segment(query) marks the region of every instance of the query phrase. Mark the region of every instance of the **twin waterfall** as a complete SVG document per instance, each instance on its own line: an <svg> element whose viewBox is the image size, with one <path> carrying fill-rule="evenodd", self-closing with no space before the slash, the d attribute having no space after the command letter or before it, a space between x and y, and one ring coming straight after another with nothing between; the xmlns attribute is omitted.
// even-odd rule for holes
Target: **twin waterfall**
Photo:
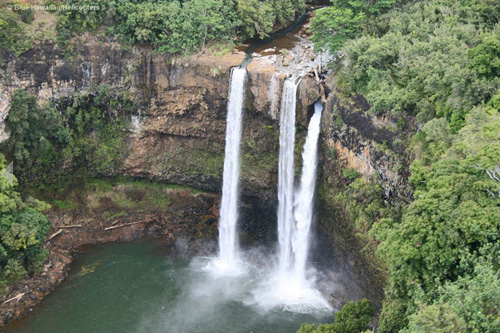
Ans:
<svg viewBox="0 0 500 333"><path fill-rule="evenodd" d="M279 259L277 275L281 281L298 288L302 285L306 285L306 265L309 247L309 236L310 228L313 217L314 198L316 178L317 152L317 144L319 136L322 107L321 100L315 103L315 111L310 121L308 132L302 155L303 163L300 186L295 192L294 182L295 121L296 97L297 85L293 77L286 80L284 84L281 107L280 132L279 176L278 185L278 197L279 201L278 214Z"/></svg>
<svg viewBox="0 0 500 333"><path fill-rule="evenodd" d="M293 303L311 294L316 299L321 298L316 291L310 288L306 275L306 264L308 255L310 226L313 219L314 195L315 191L318 141L320 129L320 120L323 107L320 101L316 102L314 114L310 121L308 132L302 155L303 163L300 185L296 188L294 184L295 175L294 162L295 140L296 98L298 84L294 77L285 79L281 103L278 196L278 239L279 237L278 265L270 279L280 286L274 290L285 288L276 298L281 302L283 294L297 296ZM232 71L227 112L227 124L222 197L219 226L219 255L213 263L218 274L229 275L241 273L241 260L237 244L238 192L240 161L240 144L242 132L242 116L245 97L246 69L235 67Z"/></svg>

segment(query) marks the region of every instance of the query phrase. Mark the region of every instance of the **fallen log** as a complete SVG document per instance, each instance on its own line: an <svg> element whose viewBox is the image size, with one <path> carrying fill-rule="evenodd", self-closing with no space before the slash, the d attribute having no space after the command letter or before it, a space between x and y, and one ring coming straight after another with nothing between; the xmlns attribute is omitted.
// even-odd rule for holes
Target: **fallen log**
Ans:
<svg viewBox="0 0 500 333"><path fill-rule="evenodd" d="M27 293L23 293L19 294L3 302L2 305L6 304L12 301L17 299L17 300L21 298L22 296L26 294Z"/></svg>
<svg viewBox="0 0 500 333"><path fill-rule="evenodd" d="M139 221L137 222L127 223L119 225L108 227L104 229L106 231L119 228L133 225L141 223L149 223L146 221Z"/></svg>
<svg viewBox="0 0 500 333"><path fill-rule="evenodd" d="M69 225L65 226L57 226L56 228L62 229L65 228L80 228L83 226L81 225Z"/></svg>
<svg viewBox="0 0 500 333"><path fill-rule="evenodd" d="M60 229L59 230L51 235L48 239L48 241L52 240L54 238L58 235L62 233L63 231L64 230Z"/></svg>

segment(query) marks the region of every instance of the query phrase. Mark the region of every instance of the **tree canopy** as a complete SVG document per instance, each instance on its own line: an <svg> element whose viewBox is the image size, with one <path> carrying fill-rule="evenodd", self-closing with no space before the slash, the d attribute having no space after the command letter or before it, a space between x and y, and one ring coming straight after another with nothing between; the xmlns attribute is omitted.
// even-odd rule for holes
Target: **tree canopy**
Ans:
<svg viewBox="0 0 500 333"><path fill-rule="evenodd" d="M47 204L32 198L22 200L20 194L16 191L17 184L17 180L11 172L7 169L5 157L0 153L0 295L2 294L5 287L23 277L28 273L40 271L47 254L44 245L47 233L50 227L50 221L41 212L49 207Z"/></svg>
<svg viewBox="0 0 500 333"><path fill-rule="evenodd" d="M398 123L416 120L416 130L406 146L412 157L410 182L412 187L414 200L402 209L402 214L393 214L384 205L376 184L368 191L361 178L355 181L335 198L345 201L354 227L368 240L373 237L374 251L387 272L386 296L380 319L379 332L493 332L498 330L499 279L498 247L500 240L500 92L499 74L500 54L500 31L498 13L500 9L499 1L454 1L435 0L425 1L332 1L332 6L318 11L311 24L316 49L327 49L336 55L332 64L338 94L347 99L363 94L370 106L368 113L385 116Z"/></svg>
<svg viewBox="0 0 500 333"><path fill-rule="evenodd" d="M113 0L99 2L99 10L61 12L58 24L58 39L61 45L66 45L75 33L80 33L85 30L95 30L102 27L108 34L115 36L120 40L129 43L139 43L151 45L159 51L173 54L193 52L202 48L209 43L230 43L239 38L244 39L256 37L265 38L277 27L281 27L293 21L297 13L304 11L305 5L303 0L193 0L180 1L176 0L168 1L146 0ZM86 4L91 5L96 3L89 0L66 0L68 4L76 2L80 5Z"/></svg>

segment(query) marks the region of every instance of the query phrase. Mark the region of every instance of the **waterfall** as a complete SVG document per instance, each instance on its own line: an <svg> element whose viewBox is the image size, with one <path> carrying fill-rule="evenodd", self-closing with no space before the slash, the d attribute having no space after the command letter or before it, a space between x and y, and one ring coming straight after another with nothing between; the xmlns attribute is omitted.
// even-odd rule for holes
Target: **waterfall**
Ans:
<svg viewBox="0 0 500 333"><path fill-rule="evenodd" d="M314 104L314 113L309 124L307 137L304 146L302 156L303 163L300 186L295 195L295 200L294 215L296 223L296 233L293 239L293 251L295 255L294 269L293 274L297 279L306 280L306 264L309 247L309 236L311 223L313 218L314 198L316 179L317 155L317 148L320 129L320 125L321 115L323 108L320 100Z"/></svg>
<svg viewBox="0 0 500 333"><path fill-rule="evenodd" d="M295 115L297 85L293 77L284 81L281 105L280 128L280 141L278 188L278 264L268 281L264 283L254 292L255 302L266 309L281 307L294 312L304 312L320 310L331 310L331 306L314 286L315 280L306 275L306 265L309 248L309 238L310 228L313 217L314 197L316 177L317 152L322 106L320 101L315 104L315 112L310 122L302 156L303 160L303 166L300 185L296 192L294 186Z"/></svg>
<svg viewBox="0 0 500 333"><path fill-rule="evenodd" d="M279 177L278 186L278 225L279 257L278 274L284 279L292 281L299 285L306 282L306 264L309 247L309 233L313 215L315 185L316 179L317 151L322 107L321 101L316 102L314 106L315 111L310 121L308 132L302 155L303 163L300 185L298 189L294 192L294 156L295 134L295 98L297 86L292 79L287 79L284 84L281 108L280 131Z"/></svg>
<svg viewBox="0 0 500 333"><path fill-rule="evenodd" d="M293 217L294 170L295 121L296 95L297 86L293 77L284 81L281 105L280 130L280 135L279 142L280 146L279 157L278 202L278 229L279 251L279 264L278 268L280 276L287 276L293 266L292 239L295 227Z"/></svg>
<svg viewBox="0 0 500 333"><path fill-rule="evenodd" d="M217 262L217 266L223 270L232 271L237 270L238 252L237 240L238 200L238 189L240 166L240 146L242 127L242 115L245 96L245 86L247 74L245 68L233 68L231 78L228 101L227 112L226 138L224 168L223 173L223 184L222 197L219 226L219 256Z"/></svg>

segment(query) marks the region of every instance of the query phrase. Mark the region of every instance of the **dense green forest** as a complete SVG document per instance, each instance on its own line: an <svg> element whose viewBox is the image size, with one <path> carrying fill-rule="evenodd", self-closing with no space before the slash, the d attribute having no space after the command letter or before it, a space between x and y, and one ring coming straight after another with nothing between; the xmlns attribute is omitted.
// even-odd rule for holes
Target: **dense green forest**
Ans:
<svg viewBox="0 0 500 333"><path fill-rule="evenodd" d="M294 20L296 12L304 10L305 6L303 0L274 0L270 1L254 0L247 1L219 0L159 1L155 0L116 0L99 2L100 9L96 11L81 12L71 11L62 13L57 26L59 43L63 45L68 42L72 35L81 33L85 30L93 30L102 27L111 35L126 43L140 43L151 44L161 52L176 53L192 52L206 45L211 42L232 43L237 36L244 39L255 37L265 38L272 31L275 25L284 25ZM67 3L73 3L93 5L95 1L72 0Z"/></svg>
<svg viewBox="0 0 500 333"><path fill-rule="evenodd" d="M0 226L1 230L0 251L0 295L2 295L5 287L23 277L28 273L32 273L41 271L48 252L43 246L45 242L46 236L50 228L50 221L41 213L48 208L48 205L30 197L24 200L21 199L21 195L17 189L17 180L7 168L5 157L0 154Z"/></svg>
<svg viewBox="0 0 500 333"><path fill-rule="evenodd" d="M8 153L9 160L16 165L16 177L6 169L5 156L0 153L0 210L1 214L0 271L0 295L5 286L21 278L27 273L37 272L41 268L47 253L42 247L50 227L50 222L41 212L50 206L30 197L23 201L20 193L37 192L61 187L66 183L97 176L113 175L125 152L124 129L126 117L134 107L126 95L113 95L108 86L99 86L89 93L66 101L59 101L58 105L46 104L42 107L37 105L36 98L19 89L12 95L10 112L6 122L10 132L11 137L0 145L1 151ZM18 188L18 180L22 187Z"/></svg>
<svg viewBox="0 0 500 333"><path fill-rule="evenodd" d="M197 51L209 44L213 46L226 43L226 48L249 38L265 38L273 31L292 22L298 14L305 10L305 0L171 0L167 1L153 0L119 0L103 1L81 0L65 0L62 4L81 6L88 9L79 11L63 10L57 12L56 38L59 45L70 55L72 48L70 42L72 38L88 31L114 37L124 45L139 44L151 45L160 52L179 54ZM33 19L33 10L12 11L3 9L0 13L0 47L18 53L25 51L32 45L32 41L25 34L26 27ZM47 1L46 5L55 5L56 1ZM97 10L92 6L99 6Z"/></svg>
<svg viewBox="0 0 500 333"><path fill-rule="evenodd" d="M11 99L11 108L6 122L11 134L9 139L0 145L1 149L10 154L10 158L16 165L16 174L21 184L28 184L32 187L54 184L60 184L75 179L101 175L112 175L120 164L125 151L124 132L126 119L136 107L125 93L118 94L105 85L100 85L83 94L67 100L59 100L57 104L48 103L41 107L37 105L35 97L29 95L23 90L16 90Z"/></svg>
<svg viewBox="0 0 500 333"><path fill-rule="evenodd" d="M500 184L498 170L500 163L500 49L499 2L495 0L471 1L348 1L332 0L332 6L318 11L311 24L316 49L328 49L337 59L331 64L339 92L348 99L361 93L370 103L370 113L386 116L402 126L411 119L415 119L417 130L408 145L413 157L410 181L413 187L414 201L402 209L401 217L373 215L365 237L376 242L375 253L387 276L385 291L386 295L380 319L379 332L497 332L500 325L500 273L499 269L500 207ZM334 325L319 325L316 330L306 324L300 332L358 332L359 328L345 330Z"/></svg>

